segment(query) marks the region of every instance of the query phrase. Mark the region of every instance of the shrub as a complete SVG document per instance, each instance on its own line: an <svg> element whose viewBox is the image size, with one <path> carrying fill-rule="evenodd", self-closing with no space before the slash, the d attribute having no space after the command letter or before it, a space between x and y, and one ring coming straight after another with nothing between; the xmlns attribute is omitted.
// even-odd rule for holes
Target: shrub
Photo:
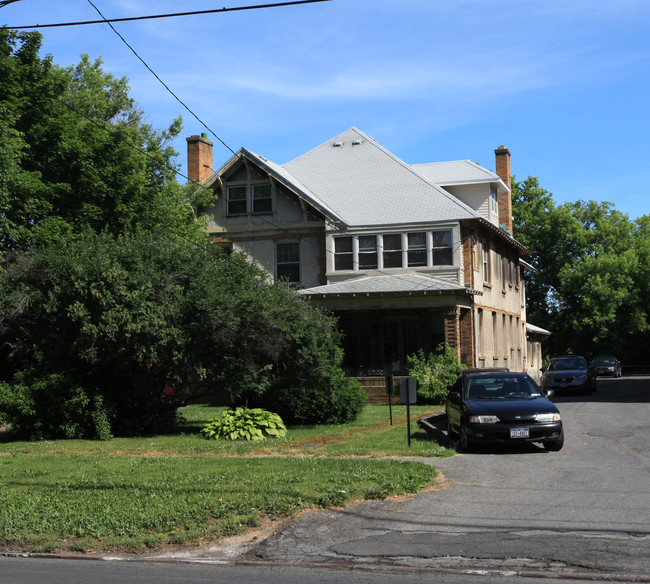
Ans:
<svg viewBox="0 0 650 584"><path fill-rule="evenodd" d="M274 388L265 397L266 403L270 404L282 417L288 424L339 424L353 421L361 411L367 399L367 395L357 380L346 379L342 372L336 380L332 380L328 383L321 383L294 385L286 385Z"/></svg>
<svg viewBox="0 0 650 584"><path fill-rule="evenodd" d="M63 374L50 374L39 376L18 373L15 383L0 383L0 418L10 424L12 434L19 438L39 439L46 438L81 438L107 440L112 438L110 427L110 417L101 396L89 396L83 388L75 385Z"/></svg>
<svg viewBox="0 0 650 584"><path fill-rule="evenodd" d="M443 343L437 347L437 353L431 353L426 357L421 349L416 355L407 356L407 364L410 375L416 378L418 385L418 395L425 403L438 404L443 403L447 394L447 386L454 383L459 372L466 367L459 363L455 350L445 343Z"/></svg>
<svg viewBox="0 0 650 584"><path fill-rule="evenodd" d="M203 436L207 439L215 439L236 440L240 439L253 440L261 440L271 437L284 437L286 433L286 428L280 416L272 412L258 408L245 408L240 407L230 410L226 410L219 416L209 422L201 431Z"/></svg>

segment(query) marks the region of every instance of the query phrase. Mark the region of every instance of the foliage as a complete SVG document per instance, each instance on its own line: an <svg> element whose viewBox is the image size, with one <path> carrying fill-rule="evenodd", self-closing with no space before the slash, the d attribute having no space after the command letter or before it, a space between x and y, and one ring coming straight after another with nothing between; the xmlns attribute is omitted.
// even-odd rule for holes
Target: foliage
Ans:
<svg viewBox="0 0 650 584"><path fill-rule="evenodd" d="M459 363L456 351L445 342L437 347L437 353L431 353L426 357L421 349L416 355L407 356L407 364L409 375L416 378L418 386L418 394L426 403L439 404L443 403L447 393L447 386L452 384L456 381L458 374L465 366Z"/></svg>
<svg viewBox="0 0 650 584"><path fill-rule="evenodd" d="M29 376L20 373L16 376L18 382L12 385L0 381L0 415L3 420L11 423L16 435L22 435L23 429L30 428L28 435L32 440L55 436L67 438L96 438L102 440L107 440L112 438L108 416L103 404L102 395L96 395L91 398L83 387L75 386L63 374L55 373L31 380Z"/></svg>
<svg viewBox="0 0 650 584"><path fill-rule="evenodd" d="M215 439L236 440L240 439L253 440L263 440L270 437L286 437L286 428L280 416L272 412L258 408L250 408L236 407L238 408L223 411L220 416L212 420L204 426L201 432L206 439Z"/></svg>
<svg viewBox="0 0 650 584"><path fill-rule="evenodd" d="M91 62L85 54L77 66L62 68L53 64L51 56L40 59L41 35L36 32L22 32L0 29L0 204L2 223L0 229L0 253L42 245L77 236L85 230L106 231L116 234L126 231L158 231L194 239L200 237L200 225L195 219L188 195L174 179L178 168L172 161L176 154L169 142L181 132L181 119L174 120L167 130L158 131L143 122L144 115L129 96L127 80L103 72L101 59Z"/></svg>
<svg viewBox="0 0 650 584"><path fill-rule="evenodd" d="M306 304L288 285L269 283L266 273L241 254L226 255L219 248L147 234L113 235L86 233L75 240L10 255L0 279L0 337L15 371L11 386L27 393L26 403L38 400L51 403L53 417L64 404L53 398L54 394L67 395L71 388L83 388L84 408L100 408L114 435L158 432L175 424L177 406L190 395L197 382L211 383L230 395L232 405L268 401L273 392L295 393L284 409L301 408L300 397L308 401L319 395L319 409L304 413L304 423L351 419L360 411L360 388L356 393L343 376L335 321ZM41 427L37 408L17 409L4 392L0 408L20 436L90 436L93 426L87 415L76 427ZM47 391L37 392L33 383L43 383Z"/></svg>
<svg viewBox="0 0 650 584"><path fill-rule="evenodd" d="M615 210L612 204L581 201L556 205L551 194L540 187L537 178L529 177L524 181L513 181L514 236L528 247L532 253L531 262L536 271L526 273L529 322L542 322L552 333L548 341L551 353L577 352L589 357L601 352L640 357L638 347L649 332L648 317L650 313L647 292L647 251L650 244L646 217L632 222L628 216Z"/></svg>
<svg viewBox="0 0 650 584"><path fill-rule="evenodd" d="M314 378L310 383L290 384L285 382L277 384L264 396L263 403L279 412L283 419L289 424L342 424L353 420L358 416L367 400L367 395L358 381L345 377L342 371L330 371L328 376L320 379Z"/></svg>

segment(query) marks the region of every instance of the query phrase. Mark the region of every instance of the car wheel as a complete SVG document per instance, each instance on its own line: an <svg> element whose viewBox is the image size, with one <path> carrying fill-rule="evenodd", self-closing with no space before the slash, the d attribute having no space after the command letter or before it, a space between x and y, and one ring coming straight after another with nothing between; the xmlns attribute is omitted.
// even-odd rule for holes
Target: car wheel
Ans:
<svg viewBox="0 0 650 584"><path fill-rule="evenodd" d="M552 440L548 440L543 442L544 448L549 451L560 451L564 444L564 434L562 429L559 438Z"/></svg>
<svg viewBox="0 0 650 584"><path fill-rule="evenodd" d="M460 427L458 441L458 446L457 448L459 452L469 452L471 449L471 443L468 436L466 426L462 424Z"/></svg>

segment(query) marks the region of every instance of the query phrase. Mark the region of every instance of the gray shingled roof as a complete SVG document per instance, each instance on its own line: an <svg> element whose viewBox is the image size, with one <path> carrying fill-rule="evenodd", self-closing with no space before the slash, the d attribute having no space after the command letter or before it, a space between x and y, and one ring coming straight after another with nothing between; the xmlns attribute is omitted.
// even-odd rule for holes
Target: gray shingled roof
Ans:
<svg viewBox="0 0 650 584"><path fill-rule="evenodd" d="M480 292L453 283L418 274L402 274L395 275L367 276L336 283L300 290L300 294L308 296L331 295L378 294L401 293L446 292L462 291L476 294Z"/></svg>
<svg viewBox="0 0 650 584"><path fill-rule="evenodd" d="M394 224L406 225L480 218L475 211L415 170L384 148L376 141L356 128L352 128L283 166L309 193L317 193L320 200L326 204L345 225L352 226L368 226Z"/></svg>
<svg viewBox="0 0 650 584"><path fill-rule="evenodd" d="M429 180L439 185L444 186L459 184L497 183L502 191L507 192L507 187L500 177L493 172L486 169L476 163L469 160L442 162L410 165L411 167Z"/></svg>

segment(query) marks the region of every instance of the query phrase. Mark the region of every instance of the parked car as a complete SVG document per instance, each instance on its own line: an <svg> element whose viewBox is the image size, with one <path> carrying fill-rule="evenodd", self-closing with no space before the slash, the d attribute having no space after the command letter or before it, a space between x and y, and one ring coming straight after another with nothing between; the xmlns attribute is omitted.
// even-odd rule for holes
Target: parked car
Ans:
<svg viewBox="0 0 650 584"><path fill-rule="evenodd" d="M467 376L471 375L487 373L497 373L508 372L511 370L507 368L467 368L460 371L456 380L454 384L447 386L447 392L455 391L460 392L465 379Z"/></svg>
<svg viewBox="0 0 650 584"><path fill-rule="evenodd" d="M560 412L555 404L548 399L553 396L553 392L546 394L528 374L504 371L486 372L464 375L458 392L453 385L447 397L445 405L450 443L457 445L458 451L467 451L473 444L484 443L484 444L530 442L540 442L547 450L558 451L564 446L564 436Z"/></svg>
<svg viewBox="0 0 650 584"><path fill-rule="evenodd" d="M598 356L591 362L596 376L606 376L621 377L622 373L622 364L615 356Z"/></svg>
<svg viewBox="0 0 650 584"><path fill-rule="evenodd" d="M595 369L589 365L584 357L575 355L566 355L552 358L548 368L542 368L541 387L546 390L552 390L556 393L577 391L587 394L596 391L596 378Z"/></svg>

